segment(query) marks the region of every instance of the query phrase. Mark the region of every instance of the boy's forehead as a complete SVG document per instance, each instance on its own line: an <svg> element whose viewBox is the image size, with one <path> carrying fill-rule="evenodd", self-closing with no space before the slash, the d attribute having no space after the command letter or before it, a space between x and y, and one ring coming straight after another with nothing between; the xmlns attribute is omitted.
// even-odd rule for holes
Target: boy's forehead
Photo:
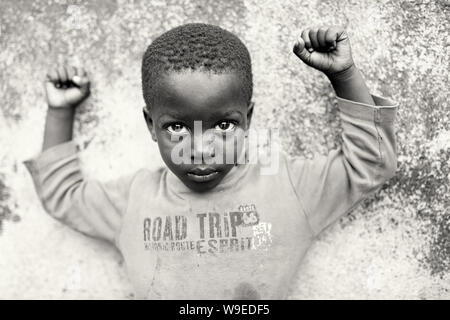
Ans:
<svg viewBox="0 0 450 320"><path fill-rule="evenodd" d="M179 72L170 72L162 76L157 87L157 98L155 102L165 109L176 109L180 107L187 108L210 107L224 107L231 105L242 104L245 100L242 93L242 82L238 75L232 72L222 73L215 73L204 71L189 71Z"/></svg>

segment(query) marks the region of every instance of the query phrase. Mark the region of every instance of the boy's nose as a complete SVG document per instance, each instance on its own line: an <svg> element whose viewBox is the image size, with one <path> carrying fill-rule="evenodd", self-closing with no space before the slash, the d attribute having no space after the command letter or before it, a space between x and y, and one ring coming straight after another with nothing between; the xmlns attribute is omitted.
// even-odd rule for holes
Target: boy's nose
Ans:
<svg viewBox="0 0 450 320"><path fill-rule="evenodd" d="M214 145L214 135L198 134L193 137L191 152L191 156L192 160L202 161L206 158L211 158L215 156Z"/></svg>

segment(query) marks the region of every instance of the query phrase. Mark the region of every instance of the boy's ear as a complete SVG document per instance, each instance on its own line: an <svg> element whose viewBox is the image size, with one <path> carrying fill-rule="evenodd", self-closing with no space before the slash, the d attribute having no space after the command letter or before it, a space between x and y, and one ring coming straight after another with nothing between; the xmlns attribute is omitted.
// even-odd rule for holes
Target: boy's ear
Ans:
<svg viewBox="0 0 450 320"><path fill-rule="evenodd" d="M255 102L251 101L248 106L247 111L247 129L249 129L253 113L254 107L254 103Z"/></svg>
<svg viewBox="0 0 450 320"><path fill-rule="evenodd" d="M153 123L153 121L151 117L149 108L146 106L143 107L143 112L144 118L146 122L148 129L152 137L152 140L156 142L157 141L155 129Z"/></svg>

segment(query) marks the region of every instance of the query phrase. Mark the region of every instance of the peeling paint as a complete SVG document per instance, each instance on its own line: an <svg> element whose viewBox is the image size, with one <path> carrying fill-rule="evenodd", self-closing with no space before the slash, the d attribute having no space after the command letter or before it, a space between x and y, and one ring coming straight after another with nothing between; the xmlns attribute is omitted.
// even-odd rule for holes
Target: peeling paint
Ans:
<svg viewBox="0 0 450 320"><path fill-rule="evenodd" d="M22 218L16 213L18 206L13 200L11 196L11 189L6 185L5 180L5 175L0 172L0 236L1 236L5 227L5 222L8 221L15 222L19 222Z"/></svg>

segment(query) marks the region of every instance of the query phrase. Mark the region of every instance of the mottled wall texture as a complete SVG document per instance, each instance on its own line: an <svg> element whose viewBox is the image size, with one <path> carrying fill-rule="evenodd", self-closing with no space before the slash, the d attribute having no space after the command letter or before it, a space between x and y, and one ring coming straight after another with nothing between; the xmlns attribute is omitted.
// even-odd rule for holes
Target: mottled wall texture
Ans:
<svg viewBox="0 0 450 320"><path fill-rule="evenodd" d="M116 0L86 1L52 0L40 1L18 0L0 0L0 298L133 298L120 255L107 244L80 235L46 215L39 202L22 161L38 152L41 146L46 107L42 82L47 69L57 62L85 66L93 81L91 99L78 111L75 137L80 144L90 146L81 154L86 176L105 180L125 174L144 166L152 168L162 165L156 146L147 134L141 112L140 59L147 45L163 31L186 22L205 22L217 24L238 34L248 46L252 56L255 77L254 100L256 104L254 126L280 127L284 148L291 154L309 157L314 153L325 153L339 143L339 121L334 93L324 75L303 65L291 52L295 37L303 27L325 24L340 24L346 27L351 39L355 59L373 92L393 98L399 103L397 127L399 162L397 175L374 196L325 232L311 249L291 289L291 299L341 298L448 299L450 295L450 118L449 106L450 24L450 0L339 0L152 0L148 1Z"/></svg>

